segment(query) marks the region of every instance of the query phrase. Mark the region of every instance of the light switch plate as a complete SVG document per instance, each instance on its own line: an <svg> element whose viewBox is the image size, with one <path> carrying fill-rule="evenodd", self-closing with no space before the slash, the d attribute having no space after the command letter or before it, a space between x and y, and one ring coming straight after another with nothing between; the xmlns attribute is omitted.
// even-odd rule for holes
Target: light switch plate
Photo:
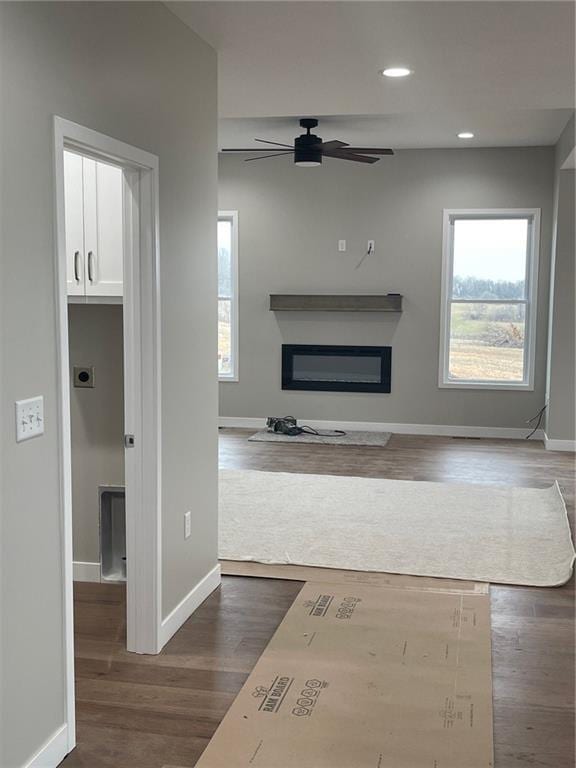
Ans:
<svg viewBox="0 0 576 768"><path fill-rule="evenodd" d="M16 401L16 439L18 443L44 434L44 423L43 400L42 396Z"/></svg>
<svg viewBox="0 0 576 768"><path fill-rule="evenodd" d="M191 511L187 511L184 516L184 538L186 539L190 537L191 533Z"/></svg>

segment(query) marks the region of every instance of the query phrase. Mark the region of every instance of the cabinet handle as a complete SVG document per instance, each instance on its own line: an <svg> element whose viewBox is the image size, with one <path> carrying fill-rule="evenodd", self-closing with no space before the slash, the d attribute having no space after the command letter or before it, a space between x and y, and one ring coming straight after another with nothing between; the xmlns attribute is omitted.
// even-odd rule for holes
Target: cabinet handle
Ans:
<svg viewBox="0 0 576 768"><path fill-rule="evenodd" d="M78 260L80 255L80 251L75 251L74 256L74 278L77 283L81 282L80 281L78 265Z"/></svg>
<svg viewBox="0 0 576 768"><path fill-rule="evenodd" d="M92 269L93 261L93 257L94 255L92 251L88 251L88 277L90 282L92 283L94 278L93 275L93 267Z"/></svg>

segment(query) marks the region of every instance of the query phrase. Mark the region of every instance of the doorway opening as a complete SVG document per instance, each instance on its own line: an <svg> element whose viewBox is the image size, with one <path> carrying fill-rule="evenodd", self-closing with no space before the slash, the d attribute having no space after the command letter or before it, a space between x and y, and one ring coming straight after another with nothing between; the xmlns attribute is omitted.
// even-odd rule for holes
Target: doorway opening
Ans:
<svg viewBox="0 0 576 768"><path fill-rule="evenodd" d="M127 651L156 654L161 650L160 403L159 252L158 247L158 157L62 118L54 117L55 198L59 361L59 430L63 556L67 709L69 752L75 745L73 594L74 569L78 578L126 580ZM98 551L97 560L79 560L74 554L73 517L79 510L93 516L88 527L99 538L82 544ZM87 426L115 435L106 459L113 468L102 469L94 459L100 448L89 444L94 434ZM82 546L77 535L76 548Z"/></svg>
<svg viewBox="0 0 576 768"><path fill-rule="evenodd" d="M123 275L124 265L124 175L122 167L84 154L72 147L64 149L64 195L70 378L73 544L74 582L126 582L125 472Z"/></svg>

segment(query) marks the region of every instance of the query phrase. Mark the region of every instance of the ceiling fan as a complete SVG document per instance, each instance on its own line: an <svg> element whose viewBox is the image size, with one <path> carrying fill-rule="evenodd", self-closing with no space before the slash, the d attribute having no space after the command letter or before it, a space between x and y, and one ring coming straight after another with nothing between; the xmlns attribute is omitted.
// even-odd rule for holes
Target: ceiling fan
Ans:
<svg viewBox="0 0 576 768"><path fill-rule="evenodd" d="M293 154L295 164L301 167L312 167L321 165L323 156L338 159L370 164L377 162L381 158L370 155L394 155L393 149L384 148L364 147L351 147L347 143L336 140L323 142L321 138L310 131L318 126L318 120L314 118L304 118L300 120L300 127L305 128L307 132L295 138L293 145L285 144L256 138L255 141L281 148L276 150L271 154L248 158L247 161L256 160ZM268 150L272 151L272 147L258 149L223 149L222 152L262 152Z"/></svg>

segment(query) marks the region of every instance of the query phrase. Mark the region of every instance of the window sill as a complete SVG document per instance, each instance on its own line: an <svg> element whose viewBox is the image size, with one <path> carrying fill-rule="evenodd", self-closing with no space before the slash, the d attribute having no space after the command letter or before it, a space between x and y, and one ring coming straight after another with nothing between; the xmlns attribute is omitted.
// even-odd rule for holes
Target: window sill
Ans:
<svg viewBox="0 0 576 768"><path fill-rule="evenodd" d="M454 389L491 390L530 391L534 391L534 385L530 383L515 382L511 383L499 382L489 383L466 381L457 382L453 381L441 381L437 384L439 388Z"/></svg>
<svg viewBox="0 0 576 768"><path fill-rule="evenodd" d="M219 376L218 378L218 382L221 383L229 382L233 383L237 383L239 382L239 378L236 374L231 376Z"/></svg>

